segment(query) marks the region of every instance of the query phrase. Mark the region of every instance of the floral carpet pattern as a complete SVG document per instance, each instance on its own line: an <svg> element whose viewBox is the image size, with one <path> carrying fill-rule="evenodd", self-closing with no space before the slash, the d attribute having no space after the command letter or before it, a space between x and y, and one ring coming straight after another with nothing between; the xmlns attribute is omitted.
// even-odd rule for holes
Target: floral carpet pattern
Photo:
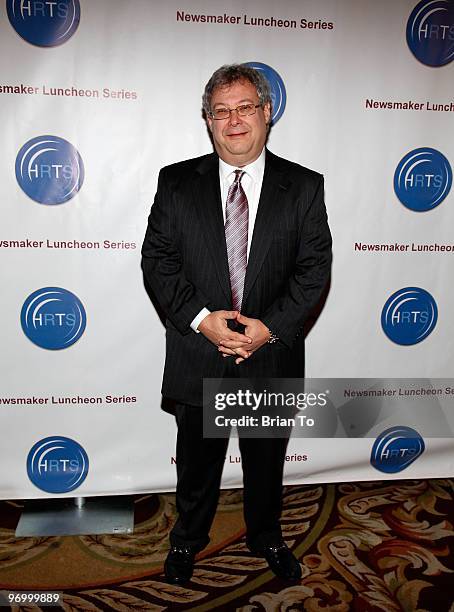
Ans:
<svg viewBox="0 0 454 612"><path fill-rule="evenodd" d="M69 612L144 611L295 612L299 611L318 612L454 612L454 479L434 480L394 481L291 486L284 489L283 536L301 563L303 574L300 583L289 586L273 576L263 559L254 556L246 549L242 519L241 490L222 492L210 546L197 557L193 579L184 587L166 583L161 571L168 547L168 534L175 517L174 496L170 494L137 496L135 500L135 533L127 535L15 538L14 531L22 506L15 502L0 502L0 590L25 591L44 589L63 593L61 607L47 608L32 604L13 605L10 609L19 612L62 609Z"/></svg>

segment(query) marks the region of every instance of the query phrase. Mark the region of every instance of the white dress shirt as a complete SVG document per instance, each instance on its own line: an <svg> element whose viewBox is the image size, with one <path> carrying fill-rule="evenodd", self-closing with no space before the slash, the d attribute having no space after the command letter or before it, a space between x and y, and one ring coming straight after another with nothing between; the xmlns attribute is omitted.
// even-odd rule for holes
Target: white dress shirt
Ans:
<svg viewBox="0 0 454 612"><path fill-rule="evenodd" d="M241 183L248 201L248 238L247 255L249 256L250 249L263 180L265 165L265 149L263 149L259 157L252 163L240 168L236 166L231 166L221 159L219 159L219 175L221 196L223 216L225 225L226 213L226 203L229 189L235 178L235 170L239 169L245 173L241 179ZM191 324L191 328L199 334L198 325L210 312L207 308L203 308L194 319Z"/></svg>

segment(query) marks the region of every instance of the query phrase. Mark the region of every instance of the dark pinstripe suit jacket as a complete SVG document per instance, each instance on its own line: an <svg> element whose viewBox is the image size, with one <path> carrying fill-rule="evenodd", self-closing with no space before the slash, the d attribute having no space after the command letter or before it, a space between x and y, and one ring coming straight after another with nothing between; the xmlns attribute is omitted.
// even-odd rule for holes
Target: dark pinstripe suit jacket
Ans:
<svg viewBox="0 0 454 612"><path fill-rule="evenodd" d="M215 347L201 334L196 334L189 325L205 305L210 311L232 308L219 179L218 157L215 153L165 167L161 171L142 250L144 275L166 316L166 359L162 390L163 395L178 401L194 405L202 405L202 378L207 377L223 377L232 367L232 358L224 359ZM329 277L331 258L331 239L324 202L323 176L279 157L267 151L262 189L252 238L244 289L242 314L259 319L281 339L279 343L264 346L235 368L238 375L248 377L302 377L304 370L304 341L302 327L309 313L317 303Z"/></svg>

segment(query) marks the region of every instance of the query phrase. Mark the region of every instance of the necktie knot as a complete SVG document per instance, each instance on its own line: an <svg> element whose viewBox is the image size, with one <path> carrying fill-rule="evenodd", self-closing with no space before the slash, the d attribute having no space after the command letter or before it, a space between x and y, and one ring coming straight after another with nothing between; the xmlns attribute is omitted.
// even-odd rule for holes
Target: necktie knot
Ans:
<svg viewBox="0 0 454 612"><path fill-rule="evenodd" d="M245 173L243 170L237 169L234 171L235 175L234 183L240 183L242 178L243 177Z"/></svg>

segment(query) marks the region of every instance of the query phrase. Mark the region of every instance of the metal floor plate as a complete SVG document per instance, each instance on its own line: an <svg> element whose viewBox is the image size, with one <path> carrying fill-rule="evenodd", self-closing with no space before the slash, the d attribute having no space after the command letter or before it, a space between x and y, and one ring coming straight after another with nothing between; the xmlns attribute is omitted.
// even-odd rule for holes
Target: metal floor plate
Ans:
<svg viewBox="0 0 454 612"><path fill-rule="evenodd" d="M134 505L131 497L125 496L115 496L113 497L104 497L86 498L31 500L26 502L15 533L16 537L61 535L120 534L128 534L133 533L134 525Z"/></svg>

